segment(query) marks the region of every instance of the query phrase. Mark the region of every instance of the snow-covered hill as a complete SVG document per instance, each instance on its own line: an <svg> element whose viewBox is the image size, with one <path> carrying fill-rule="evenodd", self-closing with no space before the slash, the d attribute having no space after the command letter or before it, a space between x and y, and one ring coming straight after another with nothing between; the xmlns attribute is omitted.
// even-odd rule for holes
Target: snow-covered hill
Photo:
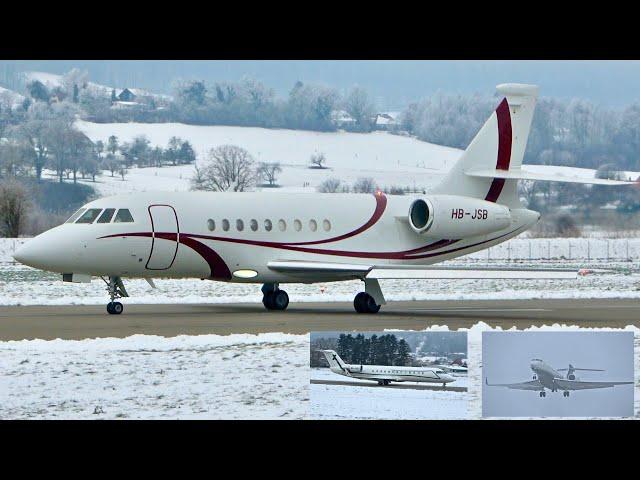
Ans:
<svg viewBox="0 0 640 480"><path fill-rule="evenodd" d="M117 124L101 124L79 121L76 125L94 141L101 140L105 142L110 135L116 135L121 143L129 141L139 135L145 135L150 141L152 146L166 147L170 138L175 135L191 142L199 160L205 159L209 150L222 144L234 144L246 149L260 162L280 162L284 169L277 182L288 189L304 190L303 184L309 183L307 189L312 190L326 178L337 177L350 184L361 176L371 176L382 186L398 185L413 187L427 186L440 177L460 155L460 150L434 145L408 137L381 132L362 134L339 132L332 133L277 129L225 126L197 126L174 123L152 124L125 123ZM188 179L193 175L193 166L132 169L124 181L103 176L97 186L98 190L104 194L128 191L157 190L185 190L189 188ZM308 169L311 155L320 151L326 155L328 170Z"/></svg>
<svg viewBox="0 0 640 480"><path fill-rule="evenodd" d="M102 124L78 121L77 126L94 141L101 140L105 143L111 134L117 136L120 143L131 141L136 136L145 135L153 146L166 147L172 135L191 142L200 163L205 159L210 149L225 144L234 144L246 149L260 162L280 162L284 170L278 177L278 183L285 189L291 191L312 191L327 178L336 177L349 184L364 176L372 177L380 187L396 186L422 189L432 186L439 181L461 155L461 150L427 143L408 136L395 135L385 132L360 133L334 132L322 132L230 126L200 126L175 123L148 124L132 123L110 123ZM140 191L187 191L194 169L191 165L159 168L132 168L123 180L106 172L93 185L101 195ZM530 165L527 169L542 173L593 178L595 171L581 168L537 166ZM320 152L325 153L327 169L308 169L311 155ZM636 179L638 172L626 172L626 176Z"/></svg>

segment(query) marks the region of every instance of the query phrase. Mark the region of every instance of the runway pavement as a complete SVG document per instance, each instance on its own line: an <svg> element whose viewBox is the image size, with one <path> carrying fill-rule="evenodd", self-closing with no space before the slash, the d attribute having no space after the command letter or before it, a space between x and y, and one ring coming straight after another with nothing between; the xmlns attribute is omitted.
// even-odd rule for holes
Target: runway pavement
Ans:
<svg viewBox="0 0 640 480"><path fill-rule="evenodd" d="M445 391L462 392L467 392L467 387L460 387L448 386L444 388L440 385L434 385L395 383L385 386L381 386L376 383L368 383L352 381L317 380L310 380L311 385L312 384L335 385L365 387L386 388L402 389L423 390Z"/></svg>
<svg viewBox="0 0 640 480"><path fill-rule="evenodd" d="M279 332L302 334L312 331L366 331L389 329L406 329L419 330L434 325L448 325L451 329L466 328L481 321L493 326L526 328L530 326L556 323L589 327L622 327L632 324L640 327L640 301L618 299L596 300L570 300L435 301L388 302L376 315L356 314L351 303L292 303L285 312L265 311L261 304L206 304L126 305L123 315L108 315L104 305L88 306L26 306L0 307L0 340L43 339L80 339L100 337L124 337L136 334L171 336L181 335Z"/></svg>

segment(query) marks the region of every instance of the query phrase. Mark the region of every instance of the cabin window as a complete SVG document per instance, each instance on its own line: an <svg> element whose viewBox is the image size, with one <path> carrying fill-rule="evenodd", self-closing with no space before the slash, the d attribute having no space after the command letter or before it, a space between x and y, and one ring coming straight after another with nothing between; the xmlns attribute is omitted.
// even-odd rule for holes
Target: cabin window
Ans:
<svg viewBox="0 0 640 480"><path fill-rule="evenodd" d="M229 220L227 219L223 219L222 222L222 227L225 232L229 230L230 226Z"/></svg>
<svg viewBox="0 0 640 480"><path fill-rule="evenodd" d="M258 230L258 223L256 219L251 219L250 223L250 227L253 232L254 230L254 232Z"/></svg>
<svg viewBox="0 0 640 480"><path fill-rule="evenodd" d="M236 227L237 231L243 231L244 227L244 223L243 220L239 219L237 219L236 222Z"/></svg>
<svg viewBox="0 0 640 480"><path fill-rule="evenodd" d="M76 223L81 224L79 223L86 224L92 224L98 216L102 210L103 209L89 209L78 219Z"/></svg>
<svg viewBox="0 0 640 480"><path fill-rule="evenodd" d="M302 224L300 220L296 219L295 221L294 219L294 229L299 232L301 230L302 226Z"/></svg>
<svg viewBox="0 0 640 480"><path fill-rule="evenodd" d="M115 212L115 208L108 208L104 210L104 212L100 216L97 221L97 223L110 223L113 216Z"/></svg>
<svg viewBox="0 0 640 480"><path fill-rule="evenodd" d="M329 220L328 219L324 219L323 222L323 227L324 231L330 231L331 227L331 224Z"/></svg>
<svg viewBox="0 0 640 480"><path fill-rule="evenodd" d="M264 227L266 231L271 231L272 229L272 224L271 220L267 219L265 219L264 222Z"/></svg>
<svg viewBox="0 0 640 480"><path fill-rule="evenodd" d="M65 223L73 223L79 216L83 214L86 210L85 208L81 208L75 212Z"/></svg>
<svg viewBox="0 0 640 480"><path fill-rule="evenodd" d="M207 222L207 227L209 231L214 231L215 229L215 221L212 219L208 219Z"/></svg>
<svg viewBox="0 0 640 480"><path fill-rule="evenodd" d="M114 219L114 223L132 223L135 221L134 220L129 210L130 209L119 209Z"/></svg>
<svg viewBox="0 0 640 480"><path fill-rule="evenodd" d="M278 222L278 226L280 231L285 231L286 229L286 223L284 219L280 219Z"/></svg>
<svg viewBox="0 0 640 480"><path fill-rule="evenodd" d="M317 229L317 222L313 219L309 221L309 227L312 232L315 232Z"/></svg>

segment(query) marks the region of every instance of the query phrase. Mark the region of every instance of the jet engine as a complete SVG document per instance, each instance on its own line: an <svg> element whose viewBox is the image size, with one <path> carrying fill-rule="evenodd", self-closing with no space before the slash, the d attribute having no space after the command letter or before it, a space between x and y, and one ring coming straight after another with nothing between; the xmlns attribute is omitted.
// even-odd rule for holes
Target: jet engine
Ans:
<svg viewBox="0 0 640 480"><path fill-rule="evenodd" d="M489 234L507 228L511 222L510 211L508 207L483 200L463 196L445 195L433 195L415 200L411 205L409 211L409 224L416 233L426 236L450 239Z"/></svg>

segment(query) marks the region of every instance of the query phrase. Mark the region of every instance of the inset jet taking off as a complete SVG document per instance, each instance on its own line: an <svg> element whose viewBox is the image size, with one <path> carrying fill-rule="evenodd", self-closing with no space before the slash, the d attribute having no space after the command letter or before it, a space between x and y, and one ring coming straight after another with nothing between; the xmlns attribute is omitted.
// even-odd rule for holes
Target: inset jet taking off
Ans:
<svg viewBox="0 0 640 480"><path fill-rule="evenodd" d="M440 368L422 367L391 366L377 365L358 365L346 364L334 350L321 350L329 364L331 371L337 374L353 378L377 381L379 385L388 385L392 382L422 382L442 384L443 388L449 383L454 382L455 378Z"/></svg>
<svg viewBox="0 0 640 480"><path fill-rule="evenodd" d="M500 244L526 231L538 222L541 214L522 206L517 188L518 180L553 181L607 185L625 185L631 182L528 172L522 164L539 88L532 85L504 84L497 87L503 99L441 183L425 195L406 195L323 193L146 192L98 199L85 205L62 224L25 243L13 256L17 261L33 267L62 274L63 281L85 283L98 276L105 280L110 300L106 310L111 314L121 314L124 306L115 299L128 296L122 278L144 278L154 287L152 278L197 278L225 282L262 284L263 304L267 310L286 310L290 299L280 284L362 280L365 288L354 297L354 309L361 314L375 314L385 302L379 279L576 279L577 270L518 267L433 266L438 263Z"/></svg>
<svg viewBox="0 0 640 480"><path fill-rule="evenodd" d="M633 381L618 382L602 381L582 381L577 378L575 374L576 371L583 371L602 372L605 370L599 369L577 368L570 364L568 368L555 369L550 366L541 359L532 359L530 365L531 370L534 371L533 380L519 383L503 384L490 384L487 377L484 382L488 386L505 387L509 389L539 391L539 397L546 397L546 393L545 389L555 392L562 389L564 397L569 397L572 390L583 390L609 388L618 385L622 385L633 384ZM566 376L559 372L567 372Z"/></svg>

